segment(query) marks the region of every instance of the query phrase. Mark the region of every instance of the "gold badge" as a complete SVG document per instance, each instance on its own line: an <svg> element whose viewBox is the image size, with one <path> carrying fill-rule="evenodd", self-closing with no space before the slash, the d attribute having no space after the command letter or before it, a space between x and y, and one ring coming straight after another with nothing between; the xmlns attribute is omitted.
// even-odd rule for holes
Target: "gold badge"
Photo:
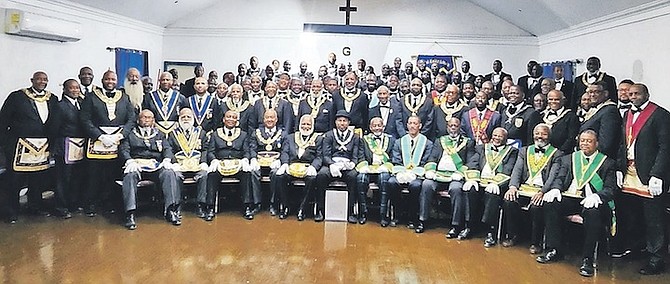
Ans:
<svg viewBox="0 0 670 284"><path fill-rule="evenodd" d="M515 127L519 128L522 127L523 123L523 118L517 117L519 118L515 118L514 123Z"/></svg>
<svg viewBox="0 0 670 284"><path fill-rule="evenodd" d="M266 151L271 151L272 149L272 145L269 144L265 146Z"/></svg>

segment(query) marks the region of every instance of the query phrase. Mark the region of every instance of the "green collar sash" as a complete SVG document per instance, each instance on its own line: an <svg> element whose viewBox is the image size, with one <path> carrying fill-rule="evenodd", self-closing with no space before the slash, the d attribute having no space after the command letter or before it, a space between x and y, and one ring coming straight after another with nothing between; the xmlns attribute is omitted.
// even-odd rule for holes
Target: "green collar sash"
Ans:
<svg viewBox="0 0 670 284"><path fill-rule="evenodd" d="M498 152L492 149L492 145L493 144L489 143L485 145L485 152L486 164L490 167L492 171L496 173L500 171L504 157L506 157L511 150L511 147L507 145L501 147Z"/></svg>
<svg viewBox="0 0 670 284"><path fill-rule="evenodd" d="M450 156L454 164L459 171L465 171L463 161L458 153L466 146L469 140L467 137L460 136L460 139L454 140L447 136L443 136L440 138L440 142L444 151L443 154L446 154Z"/></svg>
<svg viewBox="0 0 670 284"><path fill-rule="evenodd" d="M554 154L558 150L551 145L547 146L543 155L538 157L535 153L535 145L531 144L527 149L527 167L529 172L529 176L528 180L533 181L539 173L540 174L542 170L546 167Z"/></svg>
<svg viewBox="0 0 670 284"><path fill-rule="evenodd" d="M606 159L605 155L599 152L593 155L590 161L587 162L586 157L582 151L578 151L572 154L573 174L576 184L578 190L583 188L588 182L593 187L596 193L603 190L604 183L601 177L597 173L598 170L602 165ZM612 211L612 217L611 234L613 237L616 233L616 222L615 205L613 200L609 200L608 205Z"/></svg>
<svg viewBox="0 0 670 284"><path fill-rule="evenodd" d="M427 139L424 135L420 134L416 137L416 142L413 148L411 146L411 138L409 134L401 137L401 149L403 164L404 168L411 169L420 166L425 146L426 146Z"/></svg>

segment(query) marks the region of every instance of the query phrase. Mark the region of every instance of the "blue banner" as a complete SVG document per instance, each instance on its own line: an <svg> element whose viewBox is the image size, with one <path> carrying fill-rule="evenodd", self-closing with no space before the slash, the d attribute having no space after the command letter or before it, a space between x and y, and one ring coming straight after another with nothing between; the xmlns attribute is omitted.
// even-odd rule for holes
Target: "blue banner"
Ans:
<svg viewBox="0 0 670 284"><path fill-rule="evenodd" d="M438 70L443 71L445 74L448 73L454 69L454 55L418 55L417 60L423 60L426 64L426 69L430 69L430 66L434 63L438 63Z"/></svg>
<svg viewBox="0 0 670 284"><path fill-rule="evenodd" d="M543 68L543 77L548 78L554 78L554 66L563 66L563 77L568 80L574 81L574 63L571 61L563 61L561 62L547 62L541 63Z"/></svg>

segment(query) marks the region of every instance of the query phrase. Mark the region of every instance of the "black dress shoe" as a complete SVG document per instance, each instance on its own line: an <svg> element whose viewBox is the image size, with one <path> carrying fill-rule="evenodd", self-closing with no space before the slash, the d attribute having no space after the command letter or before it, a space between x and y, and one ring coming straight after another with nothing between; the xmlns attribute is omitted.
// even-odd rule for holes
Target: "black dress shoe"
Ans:
<svg viewBox="0 0 670 284"><path fill-rule="evenodd" d="M280 210L278 214L279 219L286 219L288 215L288 208L283 208L285 209Z"/></svg>
<svg viewBox="0 0 670 284"><path fill-rule="evenodd" d="M365 224L367 221L366 213L361 213L360 215L359 213L358 223L361 224Z"/></svg>
<svg viewBox="0 0 670 284"><path fill-rule="evenodd" d="M314 215L314 220L315 222L319 222L324 221L324 216L322 212L320 211L322 210L317 210L317 212L315 216Z"/></svg>
<svg viewBox="0 0 670 284"><path fill-rule="evenodd" d="M390 222L389 222L388 218L384 217L383 216L380 222L381 227L385 227L389 226Z"/></svg>
<svg viewBox="0 0 670 284"><path fill-rule="evenodd" d="M63 219L67 219L72 218L72 214L70 213L68 209L57 209L58 216Z"/></svg>
<svg viewBox="0 0 670 284"><path fill-rule="evenodd" d="M487 248L495 246L496 244L497 243L493 233L489 232L486 237L485 239L484 246L485 247Z"/></svg>
<svg viewBox="0 0 670 284"><path fill-rule="evenodd" d="M206 215L205 209L206 205L199 203L197 206L195 213L195 215L199 218L205 218L207 214Z"/></svg>
<svg viewBox="0 0 670 284"><path fill-rule="evenodd" d="M415 233L419 234L424 232L424 223L421 221L419 221L415 227Z"/></svg>
<svg viewBox="0 0 670 284"><path fill-rule="evenodd" d="M212 206L208 206L206 215L204 219L206 221L212 221L214 219L215 215L214 208Z"/></svg>
<svg viewBox="0 0 670 284"><path fill-rule="evenodd" d="M448 239L452 239L458 237L459 233L456 228L451 228L446 235L447 240Z"/></svg>
<svg viewBox="0 0 670 284"><path fill-rule="evenodd" d="M297 214L297 220L299 221L303 221L305 218L305 214L304 210L300 209Z"/></svg>
<svg viewBox="0 0 670 284"><path fill-rule="evenodd" d="M97 215L95 206L94 205L90 205L86 210L86 216L91 217L95 217Z"/></svg>
<svg viewBox="0 0 670 284"><path fill-rule="evenodd" d="M539 263L545 264L554 262L559 260L563 257L558 252L556 249L552 249L541 255L536 258L536 261Z"/></svg>
<svg viewBox="0 0 670 284"><path fill-rule="evenodd" d="M591 258L587 257L582 260L582 263L579 269L579 273L581 276L588 277L592 277L594 274L594 268L593 261Z"/></svg>
<svg viewBox="0 0 670 284"><path fill-rule="evenodd" d="M397 227L398 221L399 220L393 219L392 219L389 224L390 227Z"/></svg>
<svg viewBox="0 0 670 284"><path fill-rule="evenodd" d="M467 227L465 229L461 230L459 234L458 235L457 239L460 240L464 240L469 238L471 231L471 229Z"/></svg>
<svg viewBox="0 0 670 284"><path fill-rule="evenodd" d="M358 218L357 217L353 215L349 215L348 218L348 222L354 224L356 224L358 222Z"/></svg>
<svg viewBox="0 0 670 284"><path fill-rule="evenodd" d="M7 220L8 223L11 224L16 224L18 221L18 217L15 215L11 215Z"/></svg>
<svg viewBox="0 0 670 284"><path fill-rule="evenodd" d="M129 213L126 215L125 222L125 227L130 230L135 230L137 227L136 220L135 222L135 217L134 213Z"/></svg>
<svg viewBox="0 0 670 284"><path fill-rule="evenodd" d="M270 215L272 216L276 216L278 214L278 210L273 206L275 205L270 205L269 212Z"/></svg>
<svg viewBox="0 0 670 284"><path fill-rule="evenodd" d="M511 247L515 245L517 241L517 236L513 236L513 237L503 240L501 244L502 244L503 247Z"/></svg>
<svg viewBox="0 0 670 284"><path fill-rule="evenodd" d="M658 263L654 264L650 263L647 263L646 265L639 270L639 273L643 275L654 275L662 273L664 271L664 267L663 263Z"/></svg>
<svg viewBox="0 0 670 284"><path fill-rule="evenodd" d="M250 207L246 207L244 215L243 214L244 219L249 220L253 220L254 216L252 209Z"/></svg>
<svg viewBox="0 0 670 284"><path fill-rule="evenodd" d="M261 204L255 204L251 211L251 214L254 215L258 214L261 210Z"/></svg>
<svg viewBox="0 0 670 284"><path fill-rule="evenodd" d="M409 221L407 225L407 228L412 230L415 229L415 225L414 222L410 221Z"/></svg>

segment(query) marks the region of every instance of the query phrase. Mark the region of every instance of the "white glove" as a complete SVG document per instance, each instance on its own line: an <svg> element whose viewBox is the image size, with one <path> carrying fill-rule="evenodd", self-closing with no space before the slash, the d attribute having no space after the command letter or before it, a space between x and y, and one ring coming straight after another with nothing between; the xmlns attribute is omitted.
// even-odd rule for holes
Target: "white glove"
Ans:
<svg viewBox="0 0 670 284"><path fill-rule="evenodd" d="M652 176L649 180L649 192L654 196L659 196L662 192L663 181L660 179L656 177Z"/></svg>
<svg viewBox="0 0 670 284"><path fill-rule="evenodd" d="M119 133L111 135L109 135L114 142L114 143L118 144L123 138L123 134Z"/></svg>
<svg viewBox="0 0 670 284"><path fill-rule="evenodd" d="M617 171L616 174L616 179L617 185L618 187L622 187L623 183L623 173L621 171Z"/></svg>
<svg viewBox="0 0 670 284"><path fill-rule="evenodd" d="M602 204L602 201L599 195L597 194L592 194L588 196L581 201L580 204L584 206L584 208L598 208L599 204Z"/></svg>
<svg viewBox="0 0 670 284"><path fill-rule="evenodd" d="M246 172L250 172L251 171L251 167L247 158L244 158L240 160L241 166L242 171Z"/></svg>
<svg viewBox="0 0 670 284"><path fill-rule="evenodd" d="M355 164L353 162L349 161L349 162L344 163L344 169L347 170L351 170L355 168Z"/></svg>
<svg viewBox="0 0 670 284"><path fill-rule="evenodd" d="M485 191L495 195L499 195L500 191L500 189L498 185L494 183L491 183L486 186Z"/></svg>
<svg viewBox="0 0 670 284"><path fill-rule="evenodd" d="M317 174L316 168L314 168L314 167L310 165L310 167L309 165L306 171L306 176L316 176Z"/></svg>
<svg viewBox="0 0 670 284"><path fill-rule="evenodd" d="M274 170L278 169L281 165L281 162L279 160L275 160L270 164L270 168Z"/></svg>
<svg viewBox="0 0 670 284"><path fill-rule="evenodd" d="M329 169L332 177L341 177L342 175L341 173L342 165L338 163L334 163L329 166Z"/></svg>
<svg viewBox="0 0 670 284"><path fill-rule="evenodd" d="M459 173L458 172L454 172L453 174L452 172L451 179L454 181L459 181L463 180L463 176Z"/></svg>
<svg viewBox="0 0 670 284"><path fill-rule="evenodd" d="M359 173L364 174L368 174L369 172L369 167L367 166L363 166L365 167L362 167L359 169L358 170Z"/></svg>
<svg viewBox="0 0 670 284"><path fill-rule="evenodd" d="M389 172L388 168L386 166L382 165L378 167L378 172L380 173L384 173Z"/></svg>
<svg viewBox="0 0 670 284"><path fill-rule="evenodd" d="M252 158L250 162L249 167L250 171L256 171L260 170L260 165L258 163L256 158Z"/></svg>
<svg viewBox="0 0 670 284"><path fill-rule="evenodd" d="M560 191L561 190L554 188L556 189L551 189L551 190L544 194L542 200L547 203L552 202L555 200L556 200L559 202L563 201L562 200L562 195Z"/></svg>
<svg viewBox="0 0 670 284"><path fill-rule="evenodd" d="M159 166L166 170L172 170L173 168L173 166L170 159L167 158L163 160Z"/></svg>
<svg viewBox="0 0 670 284"><path fill-rule="evenodd" d="M140 171L140 167L138 163L135 161L131 159L130 159L126 161L125 165L124 174L130 173L133 172L138 172Z"/></svg>
<svg viewBox="0 0 670 284"><path fill-rule="evenodd" d="M112 147L115 143L114 139L111 135L103 134L97 139L100 141L101 141L104 147Z"/></svg>
<svg viewBox="0 0 670 284"><path fill-rule="evenodd" d="M283 164L277 169L276 174L277 175L281 175L285 174L288 168L288 164Z"/></svg>
<svg viewBox="0 0 670 284"><path fill-rule="evenodd" d="M217 159L213 159L215 160L212 160L209 167L207 171L210 173L214 172L218 170L218 165L219 167L220 161Z"/></svg>
<svg viewBox="0 0 670 284"><path fill-rule="evenodd" d="M477 182L473 181L467 181L463 186L463 191L470 191L471 189L475 189L473 190L477 191L479 190L479 185Z"/></svg>
<svg viewBox="0 0 670 284"><path fill-rule="evenodd" d="M436 173L433 171L427 171L424 176L425 176L426 179L434 180L436 177Z"/></svg>
<svg viewBox="0 0 670 284"><path fill-rule="evenodd" d="M209 170L209 166L205 163L202 163L199 165L201 170L203 171L207 171Z"/></svg>
<svg viewBox="0 0 670 284"><path fill-rule="evenodd" d="M396 180L397 180L399 184L407 184L409 182L408 179L408 178L405 172L400 172L396 174Z"/></svg>

